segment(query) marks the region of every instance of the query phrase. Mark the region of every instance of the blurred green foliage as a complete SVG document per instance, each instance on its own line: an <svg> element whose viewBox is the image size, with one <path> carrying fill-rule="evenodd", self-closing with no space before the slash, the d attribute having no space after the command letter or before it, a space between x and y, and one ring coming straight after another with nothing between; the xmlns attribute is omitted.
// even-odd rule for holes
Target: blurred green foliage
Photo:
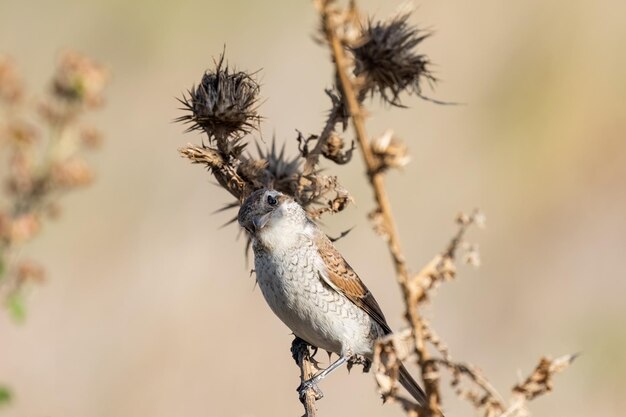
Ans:
<svg viewBox="0 0 626 417"><path fill-rule="evenodd" d="M4 386L0 386L0 406L2 406L8 404L12 400L12 396L11 392L8 388Z"/></svg>
<svg viewBox="0 0 626 417"><path fill-rule="evenodd" d="M13 320L19 323L23 322L26 317L26 310L25 305L24 298L22 293L18 291L12 293L7 297L6 302L6 306L9 313Z"/></svg>

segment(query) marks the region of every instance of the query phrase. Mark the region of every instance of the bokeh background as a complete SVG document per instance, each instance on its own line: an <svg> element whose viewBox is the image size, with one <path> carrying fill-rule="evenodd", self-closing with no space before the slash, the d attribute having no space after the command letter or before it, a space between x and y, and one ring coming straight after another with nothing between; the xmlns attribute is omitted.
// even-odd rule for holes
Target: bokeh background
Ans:
<svg viewBox="0 0 626 417"><path fill-rule="evenodd" d="M114 74L104 111L92 118L106 134L106 145L92 160L98 171L97 184L64 200L64 215L23 252L47 266L49 280L28 295L28 320L19 326L0 313L0 381L14 390L13 405L0 409L1 415L42 417L295 416L302 412L295 391L299 374L289 355L291 335L267 308L244 260L244 244L235 226L220 228L234 213L210 214L230 199L201 168L179 158L176 148L201 138L171 121L181 114L174 98L197 81L226 44L229 62L244 70L261 70L263 127L258 139L269 143L273 134L294 153L296 128L307 134L319 132L329 103L323 91L333 77L328 52L311 40L318 21L311 3L304 1L92 1L67 0L31 2L1 0L0 5L0 51L15 58L32 92L43 90L61 50L72 47L107 65ZM431 97L467 103L462 106L438 106L407 96L408 109L389 109L374 103L368 131L377 135L390 126L409 143L413 162L402 172L388 175L391 198L410 265L416 270L445 245L454 230L453 217L458 211L481 207L487 216L487 229L470 233L470 240L481 244L482 268L461 267L458 281L443 287L428 314L456 357L478 365L504 393L543 355L583 352L575 366L557 378L555 392L533 404L534 416L619 416L626 406L626 87L626 3L619 0L592 1L420 1L412 21L436 33L422 45L441 81ZM400 328L402 304L384 243L372 231L365 216L373 206L359 157L346 167L329 166L353 194L357 205L325 222L331 236L354 225L355 229L337 245L378 298L393 327ZM371 374L339 372L321 384L326 396L319 404L320 416L402 416L398 406L381 406ZM395 2L360 1L363 8L384 19L399 5ZM446 390L447 416L474 415L472 410Z"/></svg>

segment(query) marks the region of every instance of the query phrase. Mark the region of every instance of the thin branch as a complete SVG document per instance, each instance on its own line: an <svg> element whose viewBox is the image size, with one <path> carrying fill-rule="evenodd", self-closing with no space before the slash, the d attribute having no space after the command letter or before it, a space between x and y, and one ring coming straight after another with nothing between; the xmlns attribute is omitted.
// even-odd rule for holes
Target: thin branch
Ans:
<svg viewBox="0 0 626 417"><path fill-rule="evenodd" d="M466 376L474 383L483 390L485 394L490 401L493 407L497 408L501 411L505 409L504 405L505 401L499 393L487 379L475 368L471 365L462 363L454 362L449 360L436 358L431 360L436 363L451 370L454 373L462 374Z"/></svg>
<svg viewBox="0 0 626 417"><path fill-rule="evenodd" d="M319 159L325 145L331 136L337 124L341 121L343 112L343 103L340 100L334 101L333 105L325 125L317 140L315 147L307 154L302 176L307 176L314 172L315 168L319 161Z"/></svg>
<svg viewBox="0 0 626 417"><path fill-rule="evenodd" d="M181 156L188 158L193 164L204 164L210 169L221 186L231 193L235 197L239 200L245 197L246 187L246 183L236 171L236 169L226 162L222 156L217 150L207 147L188 144L183 148L178 149Z"/></svg>
<svg viewBox="0 0 626 417"><path fill-rule="evenodd" d="M300 369L301 373L301 383L303 383L311 378L315 375L315 371L314 360L311 355L308 343L297 337L293 340L291 349L293 357ZM315 405L315 401L321 399L323 395L320 389L313 385L300 394L300 400L304 407L305 413L303 417L316 417L317 414Z"/></svg>

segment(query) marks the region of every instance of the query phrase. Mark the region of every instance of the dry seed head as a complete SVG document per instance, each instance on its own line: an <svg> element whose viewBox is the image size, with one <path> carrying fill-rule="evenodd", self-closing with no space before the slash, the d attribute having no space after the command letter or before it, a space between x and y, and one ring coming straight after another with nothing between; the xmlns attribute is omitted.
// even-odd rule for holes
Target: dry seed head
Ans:
<svg viewBox="0 0 626 417"><path fill-rule="evenodd" d="M271 146L264 151L257 142L257 151L260 159L266 161L267 164L264 171L263 186L270 187L293 196L301 173L302 158L299 155L292 158L287 157L285 153L285 145L284 142L279 152L276 146L276 142L273 138Z"/></svg>
<svg viewBox="0 0 626 417"><path fill-rule="evenodd" d="M78 157L74 157L54 164L51 170L51 179L52 183L61 188L71 188L83 186L90 184L93 180L93 173L91 169L84 160Z"/></svg>
<svg viewBox="0 0 626 417"><path fill-rule="evenodd" d="M53 92L56 97L74 104L84 104L88 107L96 107L102 104L103 100L102 93L109 77L108 72L101 66L90 59L74 51L70 51L63 54L63 55L52 82Z"/></svg>
<svg viewBox="0 0 626 417"><path fill-rule="evenodd" d="M210 141L218 138L218 146L224 139L237 139L257 128L260 118L257 113L258 97L260 87L256 80L248 73L239 71L231 71L225 63L223 54L212 70L205 72L198 86L194 86L180 100L188 114L177 118L176 121L190 124L189 130L202 130L206 132Z"/></svg>
<svg viewBox="0 0 626 417"><path fill-rule="evenodd" d="M394 135L392 130L388 129L379 137L373 140L371 146L374 155L378 158L380 165L380 169L384 170L390 168L402 168L410 162L410 158L406 145Z"/></svg>
<svg viewBox="0 0 626 417"><path fill-rule="evenodd" d="M40 229L40 222L37 216L31 213L25 214L13 219L10 223L5 233L8 232L7 236L3 237L14 244L22 243L29 240L37 234Z"/></svg>
<svg viewBox="0 0 626 417"><path fill-rule="evenodd" d="M264 186L274 188L293 197L308 213L312 218L317 219L323 214L329 212L335 213L343 210L353 200L347 191L339 185L337 177L322 175L319 170L315 170L309 175L303 176L302 167L303 158L299 155L293 158L285 157L284 143L279 153L274 141L268 151L263 151L257 146L260 158L266 161Z"/></svg>
<svg viewBox="0 0 626 417"><path fill-rule="evenodd" d="M9 157L9 175L6 181L6 189L9 194L13 196L24 195L31 192L35 181L34 176L34 163L32 153L27 151L24 149L18 149Z"/></svg>
<svg viewBox="0 0 626 417"><path fill-rule="evenodd" d="M336 133L332 133L328 140L324 145L323 152L329 156L333 156L337 155L341 153L344 147L344 142L340 135L339 137Z"/></svg>
<svg viewBox="0 0 626 417"><path fill-rule="evenodd" d="M16 272L16 277L19 284L22 284L26 282L33 282L40 283L44 281L45 277L45 270L39 265L31 261L23 261L18 264Z"/></svg>
<svg viewBox="0 0 626 417"><path fill-rule="evenodd" d="M25 147L31 146L35 143L39 136L39 134L35 126L23 120L16 118L14 120L10 120L4 128L0 132L0 138L5 138L12 146Z"/></svg>
<svg viewBox="0 0 626 417"><path fill-rule="evenodd" d="M291 196L304 207L311 217L316 218L327 212L335 213L343 210L352 200L351 196L338 182L337 177L322 175L319 170L315 170L309 175L304 176L302 172L303 159L300 155L290 158L285 155L285 149L284 145L278 150L274 140L271 146L264 152L257 143L257 148L259 155L259 159L266 162L263 172L262 186L273 188Z"/></svg>
<svg viewBox="0 0 626 417"><path fill-rule="evenodd" d="M345 146L345 143L342 137L333 132L324 145L322 149L322 153L324 157L340 165L346 164L351 160L353 152L355 148L355 144L353 141L350 149L344 150Z"/></svg>
<svg viewBox="0 0 626 417"><path fill-rule="evenodd" d="M92 126L85 126L80 129L79 134L79 138L82 145L87 149L93 150L100 148L103 141L103 137L100 131L96 128Z"/></svg>
<svg viewBox="0 0 626 417"><path fill-rule="evenodd" d="M363 77L365 84L363 90L372 94L378 93L384 101L396 106L401 106L399 95L403 91L420 95L423 80L434 83L435 79L428 69L429 61L426 56L415 52L414 48L430 35L408 25L408 21L410 14L406 13L395 17L389 21L383 22L369 22L363 33L363 38L360 44L351 49L355 59L355 75Z"/></svg>

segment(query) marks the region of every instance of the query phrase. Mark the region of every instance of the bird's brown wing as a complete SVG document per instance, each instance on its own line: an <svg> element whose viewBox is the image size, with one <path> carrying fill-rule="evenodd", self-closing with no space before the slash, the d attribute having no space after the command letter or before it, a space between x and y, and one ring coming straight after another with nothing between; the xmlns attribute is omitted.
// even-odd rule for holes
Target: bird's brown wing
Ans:
<svg viewBox="0 0 626 417"><path fill-rule="evenodd" d="M374 297L351 267L345 260L325 234L319 230L315 238L319 254L325 265L325 273L320 274L321 277L328 286L345 296L356 305L368 313L370 317L380 325L386 334L392 333L379 306ZM425 394L418 384L410 375L404 365L400 364L400 368L399 381L415 399L420 405L424 406L427 402Z"/></svg>
<svg viewBox="0 0 626 417"><path fill-rule="evenodd" d="M315 238L319 254L325 265L326 273L320 274L321 278L332 288L349 299L349 300L362 309L383 328L386 334L391 332L383 313L373 295L363 283L358 276L324 233L319 230Z"/></svg>

